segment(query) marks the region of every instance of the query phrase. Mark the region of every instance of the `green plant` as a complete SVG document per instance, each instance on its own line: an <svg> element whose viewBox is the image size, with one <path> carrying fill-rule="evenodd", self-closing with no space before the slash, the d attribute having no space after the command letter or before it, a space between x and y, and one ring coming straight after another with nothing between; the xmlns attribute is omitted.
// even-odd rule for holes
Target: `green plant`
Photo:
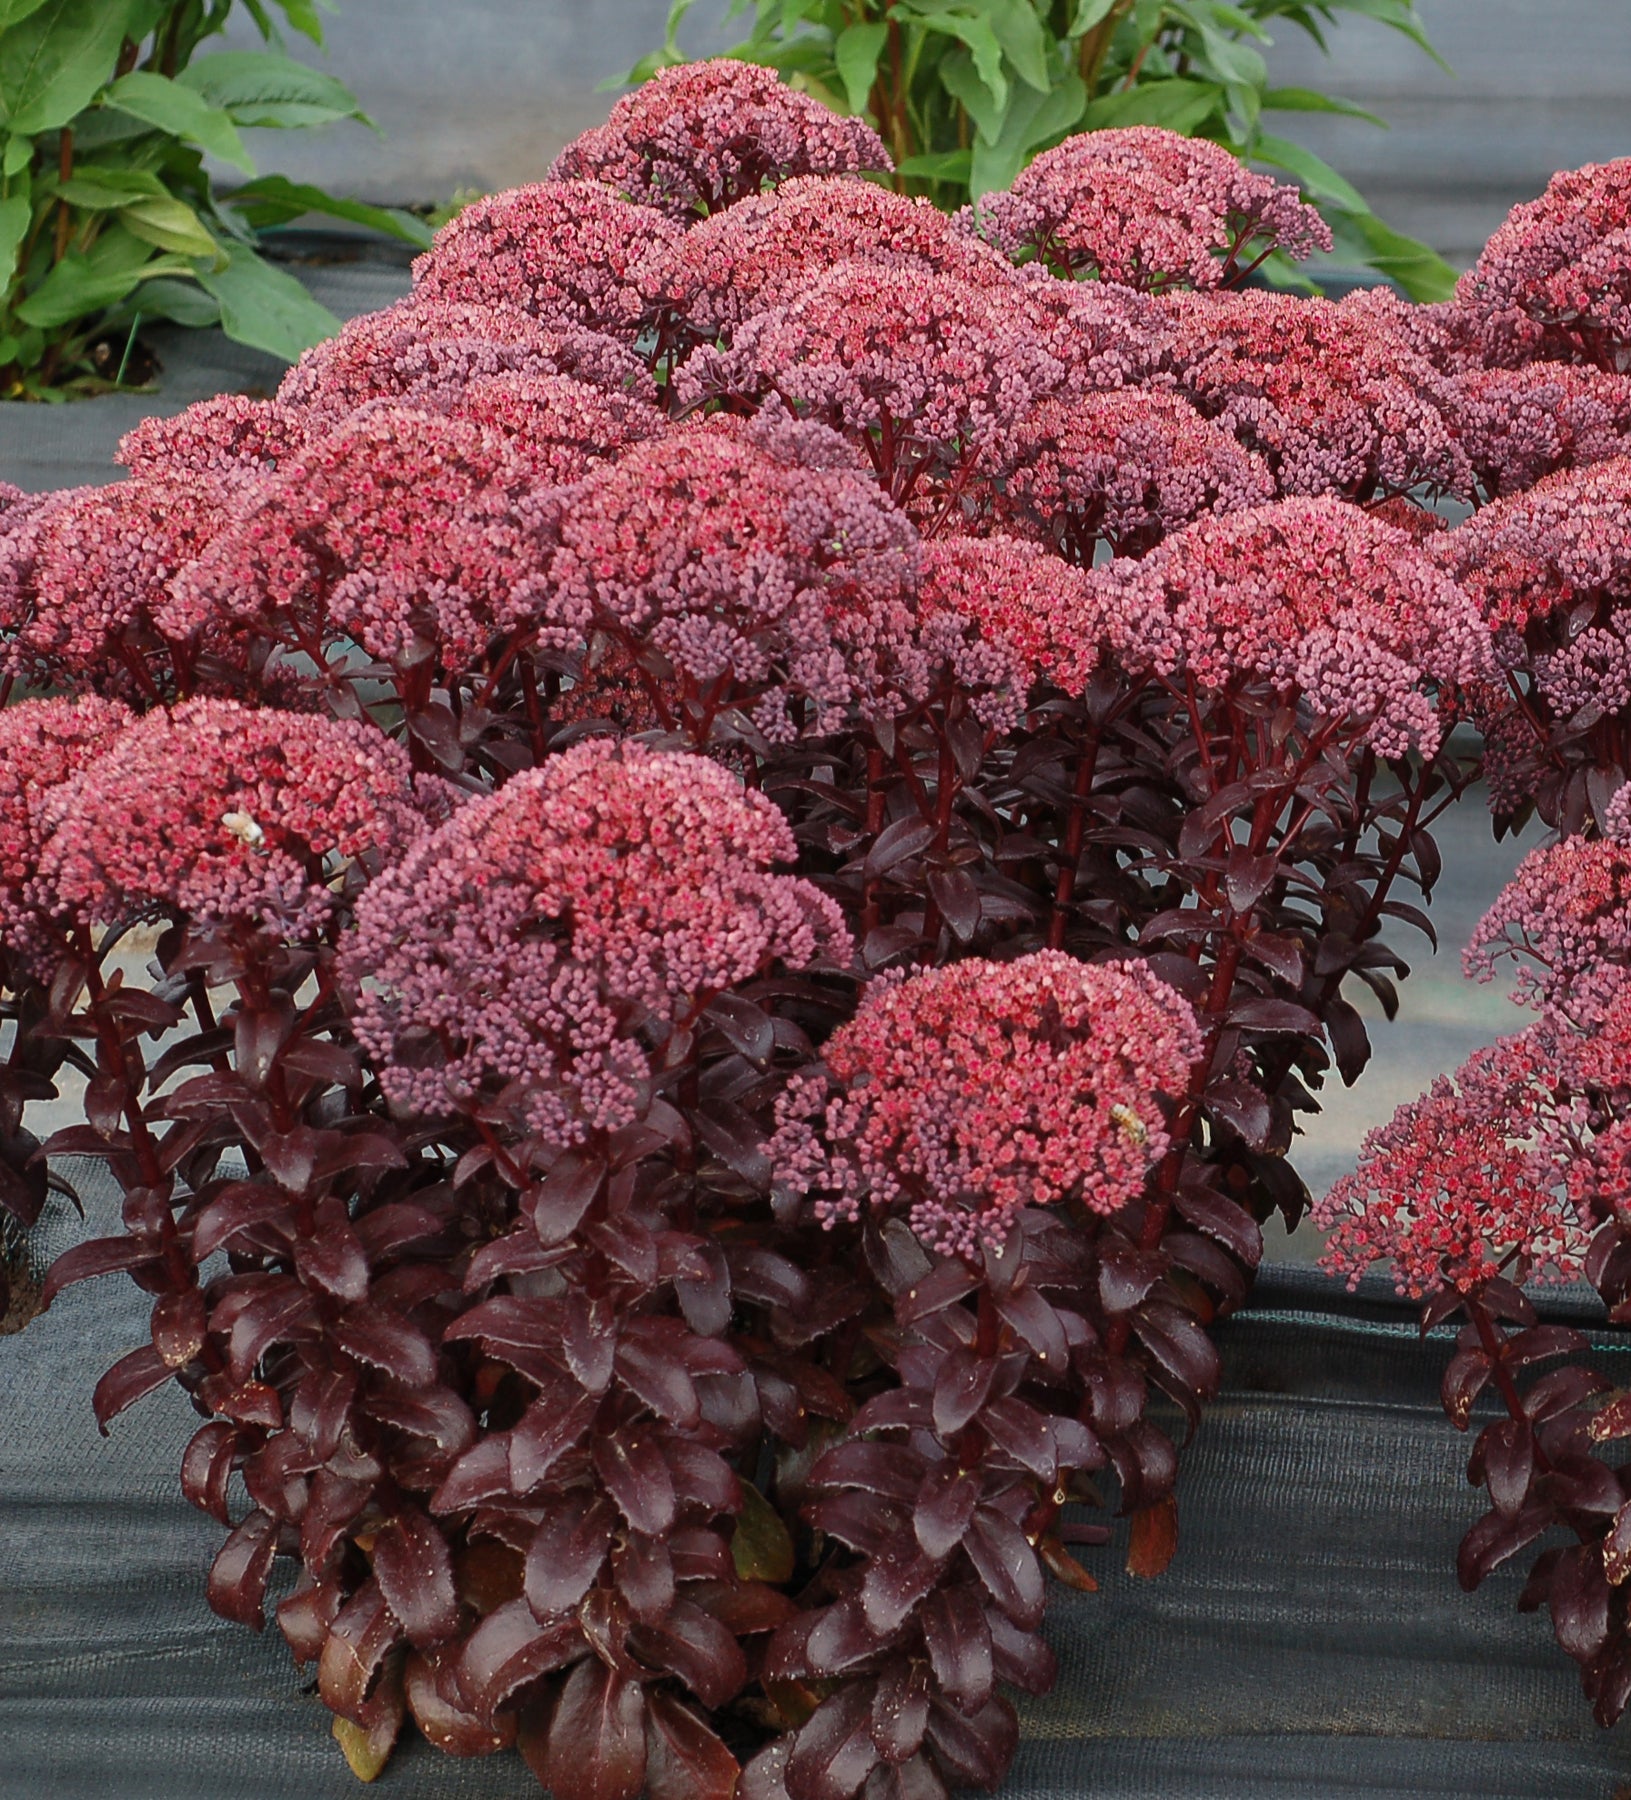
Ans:
<svg viewBox="0 0 1631 1800"><path fill-rule="evenodd" d="M168 319L191 327L219 323L232 338L290 359L339 325L295 279L257 254L257 233L308 213L325 213L423 245L429 230L409 214L344 200L276 176L257 179L240 127L301 128L365 116L344 84L287 56L266 0L240 0L265 42L264 50L197 52L224 30L239 0L0 0L0 397L43 398L108 386L107 371L142 319ZM288 25L317 44L323 39L315 0L275 0ZM212 191L206 156L241 170L248 180L225 198Z"/></svg>
<svg viewBox="0 0 1631 1800"><path fill-rule="evenodd" d="M1420 301L1449 298L1455 274L1430 248L1389 228L1337 171L1302 146L1262 129L1266 113L1327 113L1385 122L1350 102L1306 87L1272 87L1264 55L1272 25L1283 20L1328 50L1325 33L1344 13L1371 18L1408 38L1439 62L1410 0L1029 0L731 0L726 17L754 12L751 34L729 54L769 66L839 111L863 115L876 127L896 160L898 185L949 206L1007 186L1036 153L1081 130L1149 123L1222 143L1243 160L1289 172L1331 223L1339 263L1372 267ZM676 33L696 0L674 0L664 46L629 72L632 82L685 58ZM1275 259L1264 272L1287 286L1300 281L1285 259Z"/></svg>

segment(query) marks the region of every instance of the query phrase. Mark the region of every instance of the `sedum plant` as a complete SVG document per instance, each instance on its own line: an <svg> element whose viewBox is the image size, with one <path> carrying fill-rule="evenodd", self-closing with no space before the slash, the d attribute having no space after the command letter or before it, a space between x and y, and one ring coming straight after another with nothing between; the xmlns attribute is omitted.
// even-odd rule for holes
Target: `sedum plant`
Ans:
<svg viewBox="0 0 1631 1800"><path fill-rule="evenodd" d="M0 7L0 398L33 398L96 390L125 379L137 325L143 318L220 325L231 338L290 360L339 325L297 282L257 253L257 232L305 214L325 212L422 246L429 234L411 215L343 200L278 177L257 177L239 128L303 128L363 116L345 85L282 54L273 12L256 0L242 4L267 43L258 52L210 48L238 9L228 0L7 0ZM322 27L313 0L279 0L277 10L291 28L320 44ZM244 177L230 197L217 194L204 167L208 155Z"/></svg>
<svg viewBox="0 0 1631 1800"><path fill-rule="evenodd" d="M1450 1388L1461 1424L1485 1387L1511 1407L1474 1455L1494 1505L1463 1558L1469 1579L1561 1524L1533 1578L1606 1721L1626 1696L1623 1477L1591 1448L1624 1435L1625 1402L1586 1369L1517 1387L1524 1365L1580 1346L1529 1315L1528 1272L1584 1266L1623 1311L1625 681L1620 626L1631 503L1614 227L1507 228L1451 304L1244 291L1257 255L1306 253L1321 229L1297 194L1151 126L1047 150L1007 194L957 217L863 177L890 167L882 140L748 63L725 60L662 72L563 155L555 179L476 202L438 235L406 300L305 353L272 400L225 396L135 431L111 487L0 498L0 1202L20 1221L39 1211L52 1158L99 1158L122 1192L121 1229L61 1257L45 1291L124 1273L153 1300L149 1325L91 1396L102 1425L174 1383L198 1415L180 1486L224 1530L207 1595L224 1618L280 1628L359 1776L379 1775L408 1722L450 1755L518 1754L561 1800L925 1800L1002 1781L1020 1738L1016 1697L1050 1688L1049 1582L1091 1601L1108 1544L1143 1579L1181 1550L1180 1450L1221 1381L1212 1328L1247 1299L1270 1216L1301 1217L1297 1121L1370 1058L1359 993L1398 1006L1393 921L1431 932L1435 820L1477 773L1450 728L1480 721L1501 819L1535 806L1567 836L1485 931L1534 951L1544 1026L1442 1086L1325 1205L1343 1269L1381 1256L1470 1320ZM28 1122L65 1070L86 1077L84 1120L38 1143ZM120 948L138 926L155 934L145 973ZM1613 196L1619 167L1570 178Z"/></svg>
<svg viewBox="0 0 1631 1800"><path fill-rule="evenodd" d="M1437 60L1412 0L1240 0L840 0L732 0L727 18L752 14L750 33L730 54L770 67L838 112L866 119L888 144L902 191L924 192L946 207L1009 188L1032 157L1072 134L1146 124L1220 144L1237 160L1289 174L1329 220L1341 264L1371 268L1423 302L1447 299L1455 274L1432 250L1387 226L1342 175L1293 140L1266 128L1266 116L1324 113L1384 122L1347 101L1313 89L1272 85L1264 53L1282 22L1328 50L1326 33L1350 14L1377 20ZM683 60L676 34L696 0L673 0L664 47L637 64L628 79L640 80ZM1296 277L1283 257L1270 260L1264 272L1282 285Z"/></svg>

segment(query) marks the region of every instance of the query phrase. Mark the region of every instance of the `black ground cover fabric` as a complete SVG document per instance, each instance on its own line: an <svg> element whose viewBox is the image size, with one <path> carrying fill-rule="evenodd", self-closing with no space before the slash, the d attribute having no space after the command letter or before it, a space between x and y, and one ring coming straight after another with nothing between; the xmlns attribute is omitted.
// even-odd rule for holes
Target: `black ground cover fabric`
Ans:
<svg viewBox="0 0 1631 1800"><path fill-rule="evenodd" d="M1307 1270L1268 1270L1250 1312L1222 1329L1227 1384L1184 1463L1180 1554L1160 1581L1133 1581L1107 1556L1098 1596L1055 1592L1047 1625L1062 1664L1055 1694L1025 1707L1026 1741L1006 1791L1015 1800L1609 1800L1631 1781L1631 1735L1596 1731L1546 1621L1514 1612L1515 1574L1467 1598L1453 1580L1453 1549L1476 1503L1462 1476L1468 1444L1444 1424L1435 1395L1445 1347L1418 1344L1408 1313L1378 1284L1354 1300ZM259 1639L210 1615L202 1590L221 1529L184 1504L175 1477L181 1448L196 1422L178 1390L162 1390L97 1436L88 1397L100 1371L146 1336L144 1300L122 1277L73 1289L21 1335L0 1339L0 1796L13 1800L330 1800L358 1790L274 1628ZM516 1757L454 1763L413 1742L378 1785L401 1800L496 1800L537 1791ZM46 1249L115 1227L115 1202L90 1179L87 1225L65 1210L52 1217ZM1609 1354L1631 1380L1631 1355L1616 1342ZM1551 1308L1562 1317L1584 1309L1566 1293Z"/></svg>

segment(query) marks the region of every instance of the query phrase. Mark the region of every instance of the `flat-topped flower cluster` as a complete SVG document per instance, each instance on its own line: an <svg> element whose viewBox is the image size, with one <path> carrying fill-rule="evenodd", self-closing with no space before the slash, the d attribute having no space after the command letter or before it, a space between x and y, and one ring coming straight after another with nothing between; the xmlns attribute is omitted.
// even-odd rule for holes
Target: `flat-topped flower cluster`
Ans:
<svg viewBox="0 0 1631 1800"><path fill-rule="evenodd" d="M1617 167L1581 172L1504 227L1452 305L1415 309L1377 292L1336 303L1242 284L1329 244L1312 207L1216 149L1145 128L1072 137L956 219L896 190L882 143L756 67L721 61L664 72L565 152L546 181L468 207L416 266L412 295L307 354L272 399L220 398L130 434L122 483L35 497L0 490L0 1203L31 1215L43 1191L24 1113L70 1062L87 1073L86 1120L44 1150L102 1157L125 1192L125 1233L69 1252L49 1288L124 1270L154 1297L152 1329L96 1390L104 1421L173 1379L204 1416L181 1470L187 1497L232 1529L209 1584L217 1611L259 1624L280 1556L299 1568L275 1612L359 1772L377 1772L406 1720L456 1755L520 1749L559 1800L930 1800L1002 1777L1017 1740L1012 1690L1045 1691L1044 1573L1085 1590L1106 1504L1130 1518L1133 1566L1156 1573L1175 1541L1177 1450L1146 1409L1158 1393L1195 1419L1219 1378L1206 1325L1246 1297L1270 1213L1302 1214L1296 1120L1370 1055L1356 987L1393 1006L1404 963L1382 934L1438 876L1430 822L1476 773L1456 725L1483 727L1502 819L1537 810L1566 837L1492 915L1481 956L1516 938L1545 970L1542 1020L1404 1113L1326 1207L1344 1271L1390 1256L1406 1284L1478 1297L1520 1267L1578 1268L1586 1233L1619 1232L1620 1141L1630 1130L1621 788L1631 747L1631 469ZM114 958L134 927L158 931L147 980ZM1631 1242L1593 1254L1631 1284Z"/></svg>

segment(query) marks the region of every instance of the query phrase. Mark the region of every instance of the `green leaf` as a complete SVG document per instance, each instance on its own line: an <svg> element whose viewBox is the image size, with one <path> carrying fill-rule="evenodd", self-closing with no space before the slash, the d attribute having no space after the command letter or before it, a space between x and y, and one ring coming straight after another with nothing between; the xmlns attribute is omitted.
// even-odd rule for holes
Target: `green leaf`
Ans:
<svg viewBox="0 0 1631 1800"><path fill-rule="evenodd" d="M9 287L16 270L19 250L28 232L32 217L32 207L29 199L20 195L0 201L0 296Z"/></svg>
<svg viewBox="0 0 1631 1800"><path fill-rule="evenodd" d="M60 128L88 105L113 71L124 36L129 8L122 0L44 0L44 4L0 37L0 125L14 133L33 135Z"/></svg>
<svg viewBox="0 0 1631 1800"><path fill-rule="evenodd" d="M1412 0L1325 0L1336 10L1345 11L1372 18L1398 32L1414 43L1447 73L1454 73L1428 38L1419 18Z"/></svg>
<svg viewBox="0 0 1631 1800"><path fill-rule="evenodd" d="M165 195L166 190L158 177L149 171L86 163L78 166L67 181L51 180L47 189L73 206L90 211L117 210L128 206L138 199Z"/></svg>
<svg viewBox="0 0 1631 1800"><path fill-rule="evenodd" d="M231 246L226 268L197 271L200 285L220 303L223 327L228 337L293 363L303 351L339 331L341 321L318 303L292 275L271 265L246 246Z"/></svg>
<svg viewBox="0 0 1631 1800"><path fill-rule="evenodd" d="M741 1484L742 1504L731 1539L732 1555L738 1579L782 1584L791 1579L795 1565L795 1548L787 1527L780 1514L754 1485L744 1480Z"/></svg>
<svg viewBox="0 0 1631 1800"><path fill-rule="evenodd" d="M1036 148L1065 134L1080 118L1087 103L1087 90L1080 77L1073 74L1045 96L1022 90L1014 94L1003 129L995 145L980 139L975 143L969 181L971 198L1009 187Z"/></svg>
<svg viewBox="0 0 1631 1800"><path fill-rule="evenodd" d="M859 114L865 110L877 74L878 64L889 33L887 23L879 21L848 26L838 35L834 47L834 61L852 113Z"/></svg>
<svg viewBox="0 0 1631 1800"><path fill-rule="evenodd" d="M50 272L37 289L15 307L15 315L26 324L46 329L89 321L127 297L141 282L156 276L190 273L190 263L178 256L154 254L153 246L116 226L103 234L89 254L71 250Z"/></svg>
<svg viewBox="0 0 1631 1800"><path fill-rule="evenodd" d="M1100 129L1137 124L1159 125L1186 136L1195 134L1224 105L1224 90L1214 83L1175 78L1150 82L1127 91L1101 97L1087 106L1082 123L1083 129Z"/></svg>
<svg viewBox="0 0 1631 1800"><path fill-rule="evenodd" d="M925 30L959 39L971 52L975 71L990 95L991 105L999 109L1006 107L1008 84L1003 68L1002 48L990 24L986 19L951 10L952 0L896 0L895 10Z"/></svg>
<svg viewBox="0 0 1631 1800"><path fill-rule="evenodd" d="M953 151L925 153L907 158L897 165L898 172L904 176L966 185L970 177L972 165L972 151L967 148Z"/></svg>
<svg viewBox="0 0 1631 1800"><path fill-rule="evenodd" d="M1264 111L1276 111L1333 114L1360 119L1382 129L1388 129L1387 121L1352 102L1314 90L1297 87L1283 87L1264 91L1261 102Z"/></svg>
<svg viewBox="0 0 1631 1800"><path fill-rule="evenodd" d="M192 208L179 199L167 194L136 199L121 211L121 222L133 235L159 248L188 258L217 257L222 254L219 245Z"/></svg>
<svg viewBox="0 0 1631 1800"><path fill-rule="evenodd" d="M985 0L992 30L1009 62L1024 83L1038 92L1046 94L1052 85L1048 59L1048 37L1029 0Z"/></svg>
<svg viewBox="0 0 1631 1800"><path fill-rule="evenodd" d="M177 81L227 113L238 127L302 128L347 119L366 120L354 95L339 81L290 58L266 51L223 51L198 59L178 75Z"/></svg>
<svg viewBox="0 0 1631 1800"><path fill-rule="evenodd" d="M379 207L329 194L316 186L294 183L281 176L268 176L244 185L228 197L227 204L241 213L246 222L257 230L282 225L309 213L338 218L390 236L421 249L428 249L435 234L423 220L399 209Z"/></svg>
<svg viewBox="0 0 1631 1800"><path fill-rule="evenodd" d="M1414 301L1425 302L1448 300L1454 295L1456 272L1428 246L1392 229L1370 211L1348 212L1333 207L1326 210L1335 241L1332 261L1348 261L1368 265L1398 284Z"/></svg>
<svg viewBox="0 0 1631 1800"><path fill-rule="evenodd" d="M0 31L6 30L19 23L45 4L47 0L0 0Z"/></svg>
<svg viewBox="0 0 1631 1800"><path fill-rule="evenodd" d="M323 26L316 7L311 0L278 0L278 4L292 28L320 47L324 41Z"/></svg>
<svg viewBox="0 0 1631 1800"><path fill-rule="evenodd" d="M1068 31L1068 37L1073 40L1080 38L1104 20L1118 3L1118 0L1080 0Z"/></svg>
<svg viewBox="0 0 1631 1800"><path fill-rule="evenodd" d="M161 318L190 329L206 328L220 324L221 310L219 302L198 287L195 281L166 276L145 281L135 297L144 318Z"/></svg>
<svg viewBox="0 0 1631 1800"><path fill-rule="evenodd" d="M965 47L959 46L940 60L938 72L941 83L973 121L978 137L985 142L994 142L1001 136L1009 108L1010 96L1005 92L1001 99L996 99L980 76L972 57Z"/></svg>
<svg viewBox="0 0 1631 1800"><path fill-rule="evenodd" d="M106 92L106 102L173 136L189 141L252 176L256 169L229 114L194 90L160 75L138 70L117 79Z"/></svg>
<svg viewBox="0 0 1631 1800"><path fill-rule="evenodd" d="M1357 212L1369 212L1368 205L1357 190L1317 155L1287 140L1268 134L1260 134L1253 147L1253 159L1287 171L1293 175L1301 187L1316 201L1333 201L1345 209Z"/></svg>

